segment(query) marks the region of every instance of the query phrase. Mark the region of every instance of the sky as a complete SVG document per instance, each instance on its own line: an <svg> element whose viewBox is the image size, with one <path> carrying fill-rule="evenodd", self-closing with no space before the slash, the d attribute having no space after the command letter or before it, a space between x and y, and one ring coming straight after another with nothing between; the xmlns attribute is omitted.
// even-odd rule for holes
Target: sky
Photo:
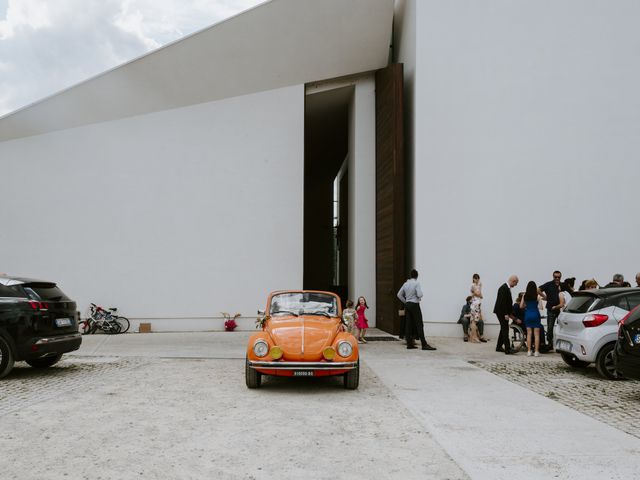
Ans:
<svg viewBox="0 0 640 480"><path fill-rule="evenodd" d="M220 21L263 2L265 0L0 0L0 117L49 95L132 59L188 34Z"/></svg>

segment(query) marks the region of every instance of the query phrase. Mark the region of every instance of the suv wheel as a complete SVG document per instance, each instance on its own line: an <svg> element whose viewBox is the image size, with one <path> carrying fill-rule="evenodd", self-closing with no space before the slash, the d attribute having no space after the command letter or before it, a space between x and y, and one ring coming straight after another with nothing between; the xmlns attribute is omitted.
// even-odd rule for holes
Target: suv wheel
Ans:
<svg viewBox="0 0 640 480"><path fill-rule="evenodd" d="M55 354L57 355L47 357L29 360L25 362L34 368L48 368L56 363L62 358L62 354Z"/></svg>
<svg viewBox="0 0 640 480"><path fill-rule="evenodd" d="M12 352L9 345L5 339L0 336L0 378L6 376L12 369L14 364L14 360Z"/></svg>
<svg viewBox="0 0 640 480"><path fill-rule="evenodd" d="M568 353L563 352L562 351L561 356L564 362L568 365L575 368L584 368L588 366L589 362L579 360L576 356Z"/></svg>
<svg viewBox="0 0 640 480"><path fill-rule="evenodd" d="M602 347L597 356L596 361L596 367L599 374L603 377L607 379L614 380L622 377L618 376L615 370L615 366L613 356L613 352L615 347L615 343L610 343Z"/></svg>

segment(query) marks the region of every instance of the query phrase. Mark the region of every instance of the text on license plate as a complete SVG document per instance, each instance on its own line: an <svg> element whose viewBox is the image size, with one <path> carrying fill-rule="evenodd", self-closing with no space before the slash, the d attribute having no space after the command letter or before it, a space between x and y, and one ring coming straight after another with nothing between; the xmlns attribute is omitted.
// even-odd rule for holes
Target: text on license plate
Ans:
<svg viewBox="0 0 640 480"><path fill-rule="evenodd" d="M303 376L307 377L314 376L314 372L312 371L294 371L293 374L293 376Z"/></svg>
<svg viewBox="0 0 640 480"><path fill-rule="evenodd" d="M557 345L557 349L563 351L570 352L571 350L571 343L567 341L559 340L558 339Z"/></svg>
<svg viewBox="0 0 640 480"><path fill-rule="evenodd" d="M634 342L636 345L640 344L640 334L636 334L634 337Z"/></svg>
<svg viewBox="0 0 640 480"><path fill-rule="evenodd" d="M62 327L69 326L73 323L72 322L70 318L58 318L54 320L57 327Z"/></svg>

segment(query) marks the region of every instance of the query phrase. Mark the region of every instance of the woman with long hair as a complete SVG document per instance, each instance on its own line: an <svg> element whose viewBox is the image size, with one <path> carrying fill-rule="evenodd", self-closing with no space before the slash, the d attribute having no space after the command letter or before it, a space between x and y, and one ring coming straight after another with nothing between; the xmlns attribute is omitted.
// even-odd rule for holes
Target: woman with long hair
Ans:
<svg viewBox="0 0 640 480"><path fill-rule="evenodd" d="M481 343L481 336L479 335L478 324L481 318L481 303L483 298L482 291L482 285L479 274L475 273L472 278L472 284L470 289L472 300L471 298L470 313L471 313L469 329L469 341L473 343Z"/></svg>
<svg viewBox="0 0 640 480"><path fill-rule="evenodd" d="M535 347L535 351L533 354L535 357L539 357L540 339L540 332L542 328L540 310L540 300L542 295L539 291L535 282L529 281L524 295L520 301L520 308L524 310L524 321L527 332L527 340L528 356L532 355L532 336L534 337Z"/></svg>
<svg viewBox="0 0 640 480"><path fill-rule="evenodd" d="M363 296L359 296L356 308L357 316L356 322L357 332L358 332L357 336L359 343L366 343L365 336L367 328L369 328L367 319L365 315L365 310L369 308L367 304L366 300Z"/></svg>

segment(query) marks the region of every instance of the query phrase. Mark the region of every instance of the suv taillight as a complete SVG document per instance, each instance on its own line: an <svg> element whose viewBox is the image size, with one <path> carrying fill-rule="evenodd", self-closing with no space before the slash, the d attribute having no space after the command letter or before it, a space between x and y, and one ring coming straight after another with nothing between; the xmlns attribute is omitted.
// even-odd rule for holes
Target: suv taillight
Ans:
<svg viewBox="0 0 640 480"><path fill-rule="evenodd" d="M30 301L28 303L34 311L38 311L49 308L48 303L44 302Z"/></svg>
<svg viewBox="0 0 640 480"><path fill-rule="evenodd" d="M598 314L593 314L585 316L582 322L587 328L600 326L605 323L608 319L608 315Z"/></svg>

